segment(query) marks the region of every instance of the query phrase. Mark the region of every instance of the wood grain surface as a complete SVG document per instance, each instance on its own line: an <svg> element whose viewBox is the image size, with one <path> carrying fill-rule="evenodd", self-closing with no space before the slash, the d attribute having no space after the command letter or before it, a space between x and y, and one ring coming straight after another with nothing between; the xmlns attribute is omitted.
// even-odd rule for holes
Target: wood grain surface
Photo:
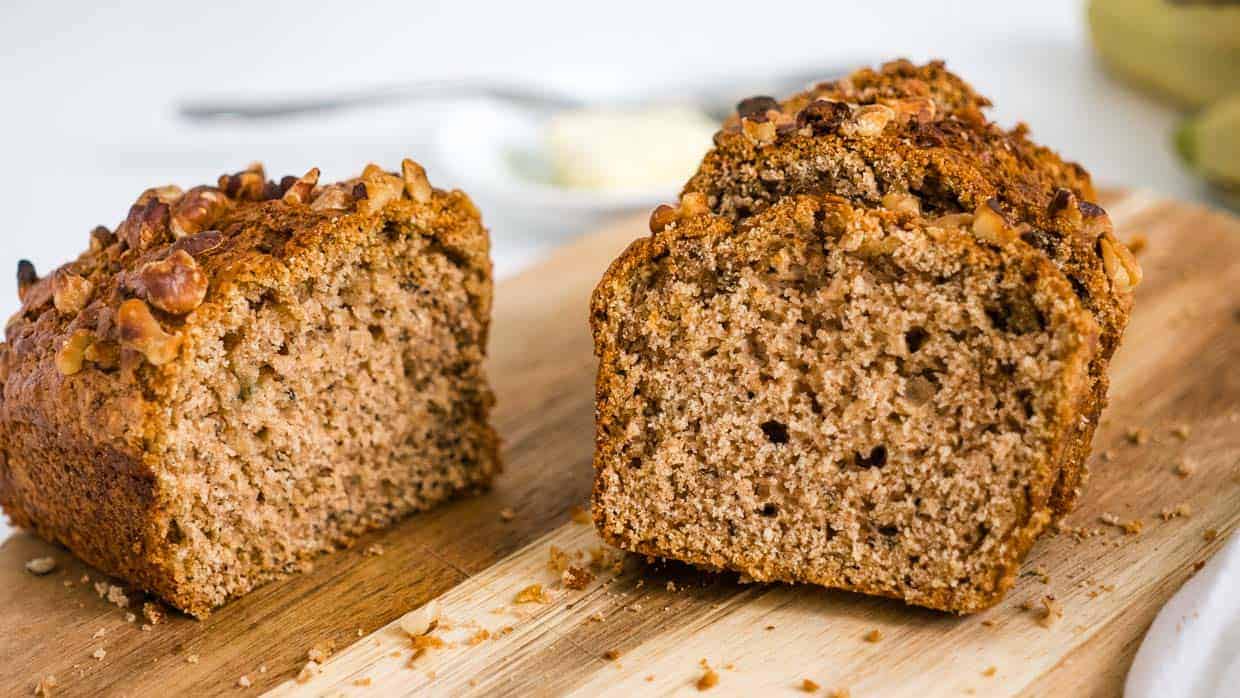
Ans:
<svg viewBox="0 0 1240 698"><path fill-rule="evenodd" d="M1233 531L1240 519L1240 223L1219 212L1143 194L1115 194L1105 201L1124 239L1144 234L1149 244L1139 257L1146 271L1125 341L1112 366L1111 402L1095 440L1091 479L1079 509L1066 522L1087 532L1046 537L1035 548L1015 589L999 607L960 619L860 595L805 587L740 584L735 575L717 575L615 555L591 568L590 554L605 553L590 526L574 521L573 508L585 504L591 481L593 359L586 320L588 294L610 260L633 238L646 233L644 215L583 239L497 289L489 371L499 398L495 421L504 439L506 469L490 492L413 518L318 562L314 570L260 589L200 622L176 614L146 630L138 593L122 609L96 594L95 582L116 583L29 534L17 534L0 546L0 694L29 695L42 677L55 675L58 695L238 695L269 691L276 695L614 695L693 693L707 666L719 676L714 695L797 695L805 678L827 690L847 687L853 695L1117 695L1140 638L1162 604ZM396 622L403 614L433 602L441 620L431 635L444 644L418 653ZM580 589L565 588L552 557L552 546L594 577ZM1023 605L1051 595L1064 617L1046 627ZM47 555L55 557L59 569L42 577L24 571L26 560ZM318 670L296 680L315 647L332 655ZM515 603L517 595L531 584L541 584L548 602ZM1100 521L1104 514L1142 526L1135 535ZM1161 517L1181 504L1188 516ZM1186 478L1175 471L1182 461L1193 470Z"/></svg>

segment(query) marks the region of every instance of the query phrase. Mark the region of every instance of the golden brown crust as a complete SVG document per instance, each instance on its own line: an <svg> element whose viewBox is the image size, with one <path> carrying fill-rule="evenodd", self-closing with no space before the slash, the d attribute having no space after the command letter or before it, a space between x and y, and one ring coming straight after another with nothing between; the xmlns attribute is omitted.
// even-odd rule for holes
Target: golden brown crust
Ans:
<svg viewBox="0 0 1240 698"><path fill-rule="evenodd" d="M259 165L220 178L219 187L197 187L183 194L174 186L145 191L114 233L100 227L91 232L90 248L78 258L40 279L27 262L18 267L22 307L6 325L6 341L0 344L0 502L14 522L69 547L92 565L157 593L197 616L211 609L192 589L193 581L175 577L159 522L169 497L165 478L174 477L152 454L166 437L166 399L175 393L195 344L220 323L229 299L257 287L276 287L321 274L342 251L373 240L378 231L394 227L423 237L465 271L465 290L485 341L492 299L489 241L476 208L463 192L432 190L420 168L408 161L401 176L370 166L360 178L316 188L317 170L276 183L267 181ZM495 461L499 442L490 428L487 449Z"/></svg>
<svg viewBox="0 0 1240 698"><path fill-rule="evenodd" d="M1078 496L1092 435L1106 400L1106 368L1126 325L1131 303L1131 289L1141 278L1138 266L1114 235L1107 214L1093 202L1097 196L1085 169L1030 141L1024 124L1008 131L987 120L981 111L991 103L936 61L919 67L902 59L884 65L878 70L862 70L843 80L822 84L782 102L746 100L715 138L715 145L683 192L703 195L712 211L740 220L789 194L831 192L868 205L879 205L887 195L915 195L924 211L935 213L972 212L987 201L1019 229L1020 237L1046 255L1066 277L1099 324L1101 349L1092 367L1093 389L1081 409L1082 418L1054 497L1057 518L1072 509Z"/></svg>
<svg viewBox="0 0 1240 698"><path fill-rule="evenodd" d="M1053 436L1035 476L1027 483L1029 500L1020 522L998 548L1002 553L988 564L984 579L973 579L968 586L930 590L911 599L888 587L837 577L804 576L789 571L782 561L757 553L726 559L688 547L668 551L639 536L622 536L623 525L612 525L603 471L618 462L621 445L607 435L624 431L614 424L623 395L616 395L616 373L623 371L611 316L619 298L679 242L701 238L709 242L736 234L748 226L763 230L809 230L830 247L843 230L877 221L921 227L935 223L913 213L856 207L841 197L793 195L783 198L766 209L735 224L723 217L702 212L702 202L692 193L689 201L679 207L661 206L651 218L652 235L634 241L611 265L597 285L591 300L591 325L599 362L596 386L596 412L594 514L597 528L610 544L649 556L670 557L713 570L734 570L758 580L805 582L905 600L926 607L960 613L978 612L997 603L1014 583L1024 557L1060 507L1057 488L1076 443L1081 403L1092 394L1087 367L1099 350L1097 324L1060 273L1043 254L1014 234L996 236L975 224L971 233L949 228L937 231L932 244L944 246L972 266L992 266L996 251L1024 269L1024 275L1048 296L1062 298L1068 311L1060 319L1078 340L1055 408L1050 431ZM963 221L967 226L975 217L967 215Z"/></svg>

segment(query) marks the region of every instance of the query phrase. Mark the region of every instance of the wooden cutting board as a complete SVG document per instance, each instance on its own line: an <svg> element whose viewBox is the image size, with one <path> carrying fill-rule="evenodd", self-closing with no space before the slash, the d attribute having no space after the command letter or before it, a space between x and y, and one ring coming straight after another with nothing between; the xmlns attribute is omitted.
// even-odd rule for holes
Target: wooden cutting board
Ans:
<svg viewBox="0 0 1240 698"><path fill-rule="evenodd" d="M63 695L237 694L271 690L277 695L506 694L695 693L705 661L718 676L715 695L794 695L807 677L827 690L848 687L853 695L1116 695L1143 633L1162 603L1222 544L1240 517L1240 219L1146 194L1115 194L1105 201L1124 239L1145 235L1145 279L1125 341L1113 364L1111 402L1095 441L1091 483L1070 523L1096 532L1044 538L1034 550L1016 587L998 608L963 619L850 593L781 585L742 585L736 578L632 559L576 590L565 589L549 566L552 545L574 559L600 546L591 526L576 522L591 480L593 355L585 318L588 295L608 262L634 237L645 234L645 217L631 219L578 242L537 267L499 286L489 368L499 399L495 420L504 439L506 468L489 493L424 514L320 561L313 571L260 589L200 623L178 615L144 631L140 608L121 609L95 593L94 583L106 579L65 552L23 533L0 546L0 693L28 695L41 677L54 674ZM433 600L442 618L433 635L445 643L418 656L395 620ZM1022 605L1051 595L1063 609L1063 618L1046 628ZM315 647L335 650L318 673L295 680ZM59 569L39 578L22 569L28 558L55 556ZM549 603L513 603L520 590L538 583ZM1100 521L1104 513L1142 526L1136 535ZM1184 504L1192 513L1164 520L1159 513ZM1181 461L1193 469L1185 478L1174 471ZM882 634L876 643L863 639L874 629Z"/></svg>

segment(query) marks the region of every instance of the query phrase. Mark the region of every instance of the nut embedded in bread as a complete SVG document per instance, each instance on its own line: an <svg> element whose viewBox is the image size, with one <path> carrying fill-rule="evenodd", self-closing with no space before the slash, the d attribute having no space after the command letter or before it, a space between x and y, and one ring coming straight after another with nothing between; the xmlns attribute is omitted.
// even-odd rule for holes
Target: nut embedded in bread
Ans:
<svg viewBox="0 0 1240 698"><path fill-rule="evenodd" d="M462 192L432 189L421 167L407 160L396 175L371 164L358 179L320 187L317 169L275 184L258 165L220 179L218 187L158 187L143 193L114 233L102 227L92 231L88 252L42 278L27 261L17 269L22 308L9 320L0 352L0 503L14 522L69 548L87 562L198 616L264 582L304 567L313 557L404 516L488 483L499 467L496 435L487 421L493 398L482 370L492 293L488 238L476 208Z"/></svg>
<svg viewBox="0 0 1240 698"><path fill-rule="evenodd" d="M963 613L987 608L1001 599L1037 536L1076 500L1094 427L1105 398L1107 366L1126 322L1140 268L1113 234L1084 170L1029 142L1022 128L1004 132L980 114L988 102L937 63L919 67L900 61L778 102L768 98L747 99L724 127L676 206L659 207L651 216L652 236L635 242L615 261L594 292L591 322L598 356L594 513L605 539L630 551L744 573L753 579L807 582L903 599L908 603Z"/></svg>

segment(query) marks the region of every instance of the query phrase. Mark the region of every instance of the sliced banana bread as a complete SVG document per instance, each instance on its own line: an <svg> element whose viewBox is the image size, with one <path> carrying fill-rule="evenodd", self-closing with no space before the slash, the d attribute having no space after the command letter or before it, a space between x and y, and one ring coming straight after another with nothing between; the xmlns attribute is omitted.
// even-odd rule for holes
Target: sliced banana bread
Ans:
<svg viewBox="0 0 1240 698"><path fill-rule="evenodd" d="M197 616L370 530L488 482L498 469L496 435L487 421L493 398L482 370L492 295L488 235L466 194L432 189L421 167L407 159L398 175L370 165L358 179L320 187L317 171L268 182L260 166L220 178L218 186L154 188L144 192L115 231L93 230L87 253L42 277L25 261L17 269L22 309L9 321L0 351L0 502L14 522L70 549L86 561Z"/></svg>
<svg viewBox="0 0 1240 698"><path fill-rule="evenodd" d="M757 580L802 581L893 597L937 609L971 613L996 603L1014 581L1020 562L1046 524L1070 509L1079 493L1089 442L1105 399L1107 365L1125 326L1140 268L1113 234L1085 172L1028 141L1023 128L1005 132L980 115L987 101L937 63L919 67L899 61L779 102L763 97L742 101L675 207L662 206L651 215L652 237L637 241L614 263L594 293L591 317L599 363L594 502L596 523L607 541L630 550L744 573Z"/></svg>

